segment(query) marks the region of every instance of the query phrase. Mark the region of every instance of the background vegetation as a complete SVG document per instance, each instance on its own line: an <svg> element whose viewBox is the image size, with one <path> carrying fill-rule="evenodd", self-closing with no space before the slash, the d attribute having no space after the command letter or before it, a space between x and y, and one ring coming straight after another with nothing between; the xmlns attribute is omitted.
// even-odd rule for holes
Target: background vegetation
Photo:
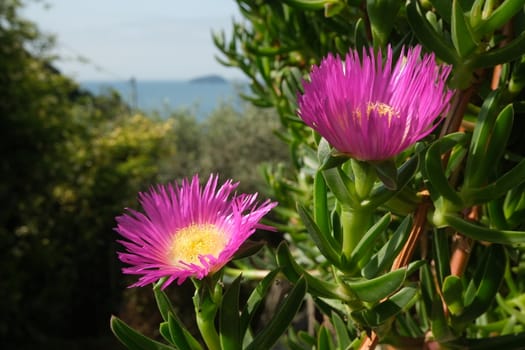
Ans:
<svg viewBox="0 0 525 350"><path fill-rule="evenodd" d="M263 191L264 181L260 165L286 158L287 151L274 132L280 125L275 114L245 105L240 112L227 103L220 106L202 123L188 112L175 112L166 119L130 110L117 94L95 96L83 90L78 83L58 72L53 66L54 58L48 54L54 40L41 34L35 24L23 19L19 13L23 1L5 0L0 2L0 204L0 343L7 348L20 348L24 344L41 348L97 348L91 340L109 335L109 318L111 313L122 313L130 303L136 306L138 296L128 291L124 300L123 293L128 282L123 280L116 255L117 249L114 217L122 212L123 208L136 206L136 195L154 183L171 181L200 172L206 178L209 172L220 172L222 178L231 177L242 182L242 191ZM134 312L132 323L141 323Z"/></svg>

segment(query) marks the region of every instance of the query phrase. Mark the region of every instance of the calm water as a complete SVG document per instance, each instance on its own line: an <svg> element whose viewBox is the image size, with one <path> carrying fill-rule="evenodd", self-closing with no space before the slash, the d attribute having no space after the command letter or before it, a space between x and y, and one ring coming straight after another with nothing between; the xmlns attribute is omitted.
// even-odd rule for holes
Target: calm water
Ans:
<svg viewBox="0 0 525 350"><path fill-rule="evenodd" d="M93 93L98 94L106 92L112 89L117 90L124 100L129 104L147 112L157 112L163 115L168 115L170 111L183 109L187 109L194 113L199 119L206 118L221 102L231 102L240 107L241 101L237 94L241 91L245 91L246 86L237 82L216 83L200 82L174 81L135 81L135 87L131 81L86 81L81 83L82 86Z"/></svg>

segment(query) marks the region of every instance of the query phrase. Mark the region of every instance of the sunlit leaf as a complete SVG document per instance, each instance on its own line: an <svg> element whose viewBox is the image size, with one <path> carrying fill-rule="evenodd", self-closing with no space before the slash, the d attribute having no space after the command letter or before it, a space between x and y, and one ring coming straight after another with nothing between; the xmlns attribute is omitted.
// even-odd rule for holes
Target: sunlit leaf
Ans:
<svg viewBox="0 0 525 350"><path fill-rule="evenodd" d="M125 323L115 316L111 316L111 330L119 340L131 350L174 350L174 348L169 346L153 340L141 334L130 327Z"/></svg>
<svg viewBox="0 0 525 350"><path fill-rule="evenodd" d="M246 350L270 349L286 331L294 318L302 303L306 292L307 285L305 279L299 278L292 289L279 307L269 323L253 340L246 348Z"/></svg>

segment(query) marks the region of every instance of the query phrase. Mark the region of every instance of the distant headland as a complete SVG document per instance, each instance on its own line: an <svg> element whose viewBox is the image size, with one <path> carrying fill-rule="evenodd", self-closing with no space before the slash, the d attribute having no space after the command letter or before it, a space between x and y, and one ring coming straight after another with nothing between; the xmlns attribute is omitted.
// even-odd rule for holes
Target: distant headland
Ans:
<svg viewBox="0 0 525 350"><path fill-rule="evenodd" d="M189 83L214 83L223 84L227 83L227 80L222 77L218 75L204 75L206 76L197 77L189 80Z"/></svg>

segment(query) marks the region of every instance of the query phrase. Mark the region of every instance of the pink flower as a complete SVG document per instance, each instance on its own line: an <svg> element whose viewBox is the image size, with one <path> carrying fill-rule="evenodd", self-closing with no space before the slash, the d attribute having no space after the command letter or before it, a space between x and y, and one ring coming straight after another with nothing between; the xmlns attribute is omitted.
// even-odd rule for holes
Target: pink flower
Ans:
<svg viewBox="0 0 525 350"><path fill-rule="evenodd" d="M256 228L273 229L258 222L277 204L268 200L260 205L256 202L257 194L232 194L238 184L229 180L217 189L218 177L212 175L202 189L199 183L199 179L196 174L191 181L184 179L180 187L178 184L160 185L146 193L139 193L139 201L144 210L144 214L130 209L128 213L115 218L118 224L116 230L125 240L119 241L127 250L118 254L121 261L132 266L123 268L123 273L143 276L132 286L144 286L165 277L164 288L175 280L181 285L189 276L200 279L217 271L230 261L237 250L254 232Z"/></svg>
<svg viewBox="0 0 525 350"><path fill-rule="evenodd" d="M421 47L417 46L408 50L406 57L404 48L395 66L392 68L392 48L388 47L386 57L386 64L382 64L381 51L375 56L373 50L363 50L362 61L356 51L350 50L344 61L330 54L318 66L314 66L310 75L310 82L303 82L304 93L298 97L299 115L305 123L314 129L322 136L338 151L360 160L383 160L393 157L433 131L440 120L439 116L447 112L453 92L444 86L452 67L444 65L437 65L433 54L426 54L421 58Z"/></svg>

